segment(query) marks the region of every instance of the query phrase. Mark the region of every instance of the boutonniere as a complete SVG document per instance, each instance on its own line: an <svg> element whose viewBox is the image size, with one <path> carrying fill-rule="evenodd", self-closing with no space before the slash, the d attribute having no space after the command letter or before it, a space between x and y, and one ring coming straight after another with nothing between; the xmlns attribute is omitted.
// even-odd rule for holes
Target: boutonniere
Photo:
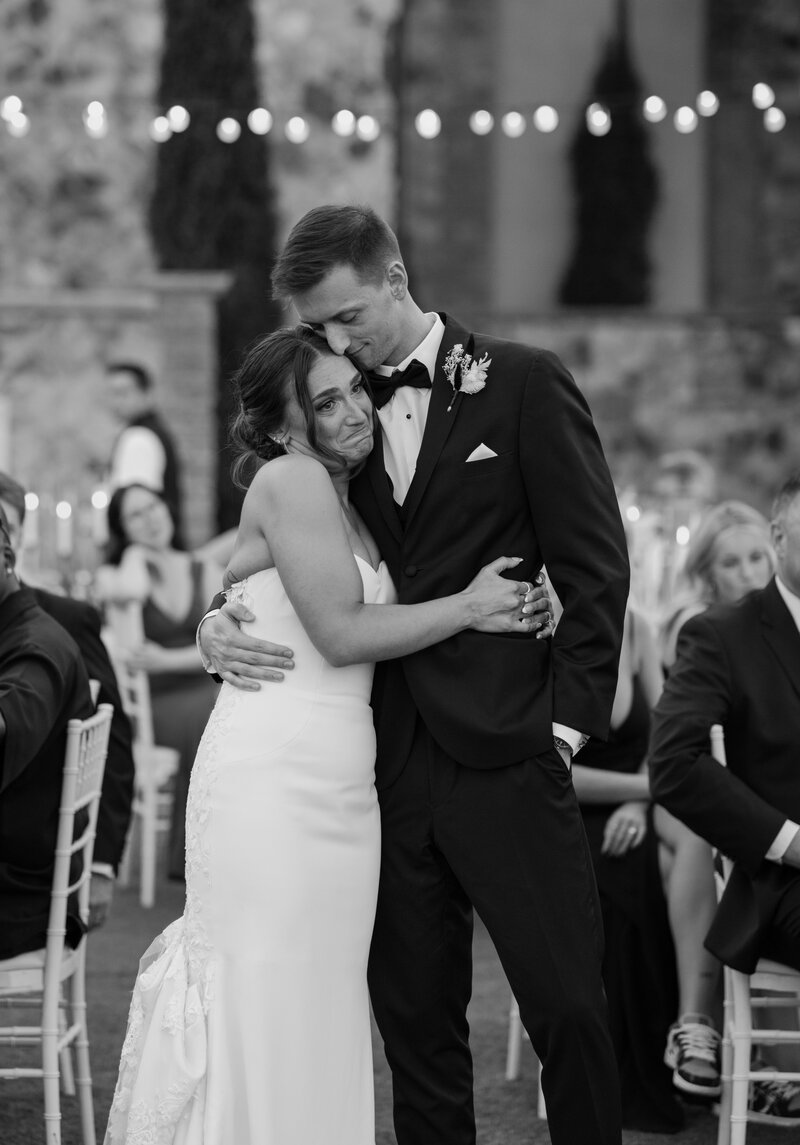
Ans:
<svg viewBox="0 0 800 1145"><path fill-rule="evenodd" d="M488 368L491 364L491 359L485 353L480 360L475 360L471 354L466 353L462 344L458 342L448 353L443 364L443 370L454 391L453 397L447 409L448 413L453 406L457 393L464 393L470 395L476 394L485 387Z"/></svg>

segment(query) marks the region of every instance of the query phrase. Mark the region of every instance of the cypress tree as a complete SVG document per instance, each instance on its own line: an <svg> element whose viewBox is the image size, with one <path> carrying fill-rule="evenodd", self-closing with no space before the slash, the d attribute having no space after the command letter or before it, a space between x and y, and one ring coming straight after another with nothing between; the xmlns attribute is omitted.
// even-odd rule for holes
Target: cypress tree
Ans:
<svg viewBox="0 0 800 1145"><path fill-rule="evenodd" d="M150 228L160 268L167 270L225 270L233 274L232 286L218 305L218 442L217 527L226 529L238 521L241 496L231 482L227 432L233 401L228 380L244 346L278 323L279 310L271 300L269 277L274 256L275 226L265 137L254 135L245 124L248 112L260 103L255 66L255 26L250 0L162 0L165 25L158 98L161 113L179 103L191 116L190 127L158 146L154 188L149 207ZM238 120L243 131L234 143L220 142L215 131L220 120L229 116Z"/></svg>
<svg viewBox="0 0 800 1145"><path fill-rule="evenodd" d="M656 172L649 155L647 134L641 111L641 88L631 60L627 31L627 9L625 0L618 0L615 26L595 77L589 102L604 104L611 113L611 130L604 136L594 136L582 118L569 155L574 192L576 229L573 252L559 291L560 302L569 305L639 306L650 301L650 261L647 249L647 236L658 197Z"/></svg>

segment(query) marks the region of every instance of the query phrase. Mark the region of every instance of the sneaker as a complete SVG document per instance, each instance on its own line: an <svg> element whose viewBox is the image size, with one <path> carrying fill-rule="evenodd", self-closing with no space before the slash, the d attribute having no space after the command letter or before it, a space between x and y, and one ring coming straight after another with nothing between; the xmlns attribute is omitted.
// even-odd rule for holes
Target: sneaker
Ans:
<svg viewBox="0 0 800 1145"><path fill-rule="evenodd" d="M670 1027L664 1058L665 1064L673 1070L672 1080L675 1087L686 1093L711 1097L720 1096L720 1036L709 1019L701 1014L684 1014Z"/></svg>
<svg viewBox="0 0 800 1145"><path fill-rule="evenodd" d="M800 1126L800 1083L769 1079L751 1081L748 1103L748 1121L784 1126ZM751 1068L766 1072L778 1072L775 1068L754 1058Z"/></svg>

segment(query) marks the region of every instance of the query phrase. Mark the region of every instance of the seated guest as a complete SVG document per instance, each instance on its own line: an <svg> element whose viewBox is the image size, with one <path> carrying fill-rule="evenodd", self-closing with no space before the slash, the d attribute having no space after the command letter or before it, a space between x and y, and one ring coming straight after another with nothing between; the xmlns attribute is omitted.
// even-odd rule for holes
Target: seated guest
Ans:
<svg viewBox="0 0 800 1145"><path fill-rule="evenodd" d="M708 510L691 536L677 590L667 612L662 631L662 661L667 670L674 660L678 633L686 620L716 603L734 603L752 589L765 587L774 569L769 522L755 509L740 501L725 501Z"/></svg>
<svg viewBox="0 0 800 1145"><path fill-rule="evenodd" d="M130 666L149 673L155 739L158 744L176 749L180 755L180 767L176 782L169 850L169 876L180 880L184 875L185 814L190 772L204 728L216 699L217 685L204 670L195 646L195 631L206 610L206 601L219 590L222 572L214 563L173 547L174 524L170 510L162 495L142 485L134 484L115 490L108 507L109 546L108 563L97 571L96 594L103 602L141 601L144 640L140 647L125 650Z"/></svg>
<svg viewBox="0 0 800 1145"><path fill-rule="evenodd" d="M734 870L705 941L709 950L725 963L750 974L760 956L769 956L800 969L800 788L798 781L798 746L800 742L800 475L798 471L784 484L775 501L771 529L777 572L765 587L749 593L737 605L715 607L686 621L678 638L677 657L655 712L650 759L651 784L654 797L697 833L734 860ZM800 1121L800 1087L789 1083L762 1082L753 1087L752 1102L768 1109L771 1117ZM709 753L709 728L719 722L725 730L728 767L723 769Z"/></svg>
<svg viewBox="0 0 800 1145"><path fill-rule="evenodd" d="M675 943L680 991L678 1018L670 1030L665 1057L672 1070L675 1085L685 1092L712 1097L719 1093L720 1055L721 980L718 961L704 948L703 941L717 909L711 849L707 841L694 833L661 806L654 807L654 825L660 840L660 855ZM676 640L685 621L714 604L734 604L751 591L766 586L775 568L768 521L754 508L739 501L725 501L705 512L691 538L682 575L684 585L670 611L662 646L662 660L667 668L674 661Z"/></svg>
<svg viewBox="0 0 800 1145"><path fill-rule="evenodd" d="M135 768L132 752L132 737L130 723L123 710L116 679L106 648L101 638L101 618L97 610L86 602L75 600L35 587L31 590L38 605L62 625L77 644L90 679L95 679L100 684L97 703L110 703L114 707L94 846L93 875L90 886L90 926L100 925L107 919L111 904L115 877L123 852L131 817ZM19 554L25 512L25 492L22 486L5 473L0 472L0 504L5 512L14 553Z"/></svg>
<svg viewBox="0 0 800 1145"><path fill-rule="evenodd" d="M683 1125L683 1113L672 1088L671 1072L663 1064L664 1042L677 1005L675 959L659 868L659 841L653 829L646 761L651 710L661 694L662 676L655 636L644 616L629 603L625 618L617 687L607 742L591 739L574 760L572 773L593 861L602 910L605 935L603 974L609 1006L610 1025L619 1067L624 1128L656 1132L677 1132Z"/></svg>
<svg viewBox="0 0 800 1145"><path fill-rule="evenodd" d="M68 720L87 717L94 711L87 674L76 645L62 627L38 606L30 590L20 587L13 570L15 558L4 513L0 509L0 959L6 959L45 946ZM67 925L67 942L75 947L83 932L79 917L70 914Z"/></svg>

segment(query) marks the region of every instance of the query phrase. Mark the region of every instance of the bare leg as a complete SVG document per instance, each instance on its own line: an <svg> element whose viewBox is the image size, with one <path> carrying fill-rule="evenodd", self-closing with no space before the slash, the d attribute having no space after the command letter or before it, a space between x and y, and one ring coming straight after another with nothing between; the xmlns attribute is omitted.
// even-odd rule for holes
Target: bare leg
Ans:
<svg viewBox="0 0 800 1145"><path fill-rule="evenodd" d="M703 944L716 910L716 898L711 847L662 807L656 806L654 810L654 826L659 839L659 858L671 929L676 952L680 1014L702 1014L712 1019L718 1028L721 1021L721 969L718 960L706 950Z"/></svg>

